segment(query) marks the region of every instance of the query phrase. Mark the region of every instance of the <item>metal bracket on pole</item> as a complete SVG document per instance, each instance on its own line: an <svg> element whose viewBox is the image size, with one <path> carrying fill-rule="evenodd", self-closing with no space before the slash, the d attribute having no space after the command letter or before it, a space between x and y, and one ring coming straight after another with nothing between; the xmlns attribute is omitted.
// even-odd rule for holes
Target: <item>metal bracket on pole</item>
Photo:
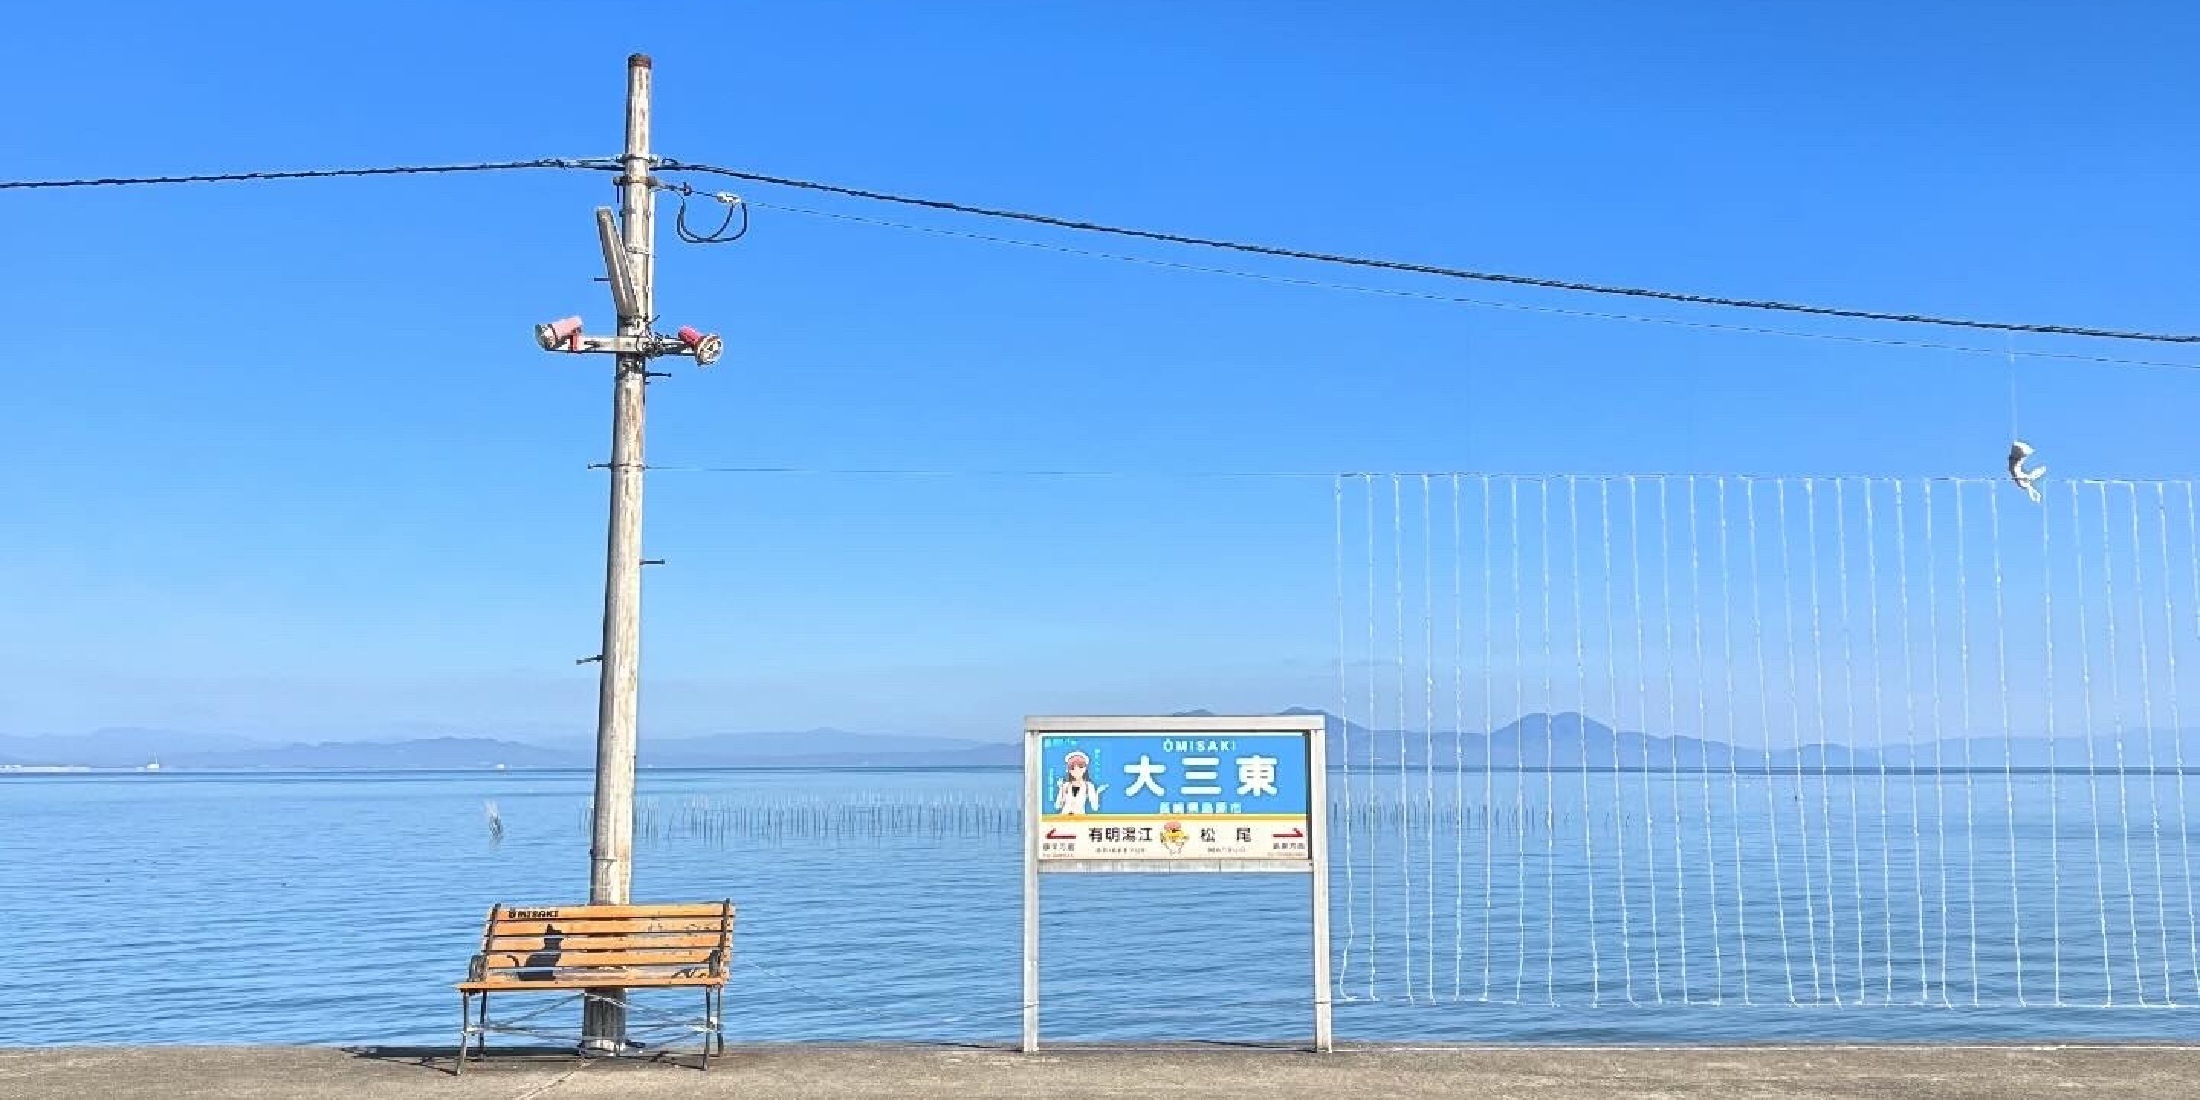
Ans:
<svg viewBox="0 0 2200 1100"><path fill-rule="evenodd" d="M672 336L654 332L636 336L622 335L605 336L589 335L582 332L580 318L572 318L537 326L538 343L547 351L563 353L586 353L623 355L647 359L671 355L693 356L699 366L709 366L723 354L723 342L719 336L700 332L685 326Z"/></svg>
<svg viewBox="0 0 2200 1100"><path fill-rule="evenodd" d="M607 207L598 207L595 211L595 219L606 271L606 275L618 314L623 317L639 315L642 311L638 294L632 280L632 266L612 210Z"/></svg>

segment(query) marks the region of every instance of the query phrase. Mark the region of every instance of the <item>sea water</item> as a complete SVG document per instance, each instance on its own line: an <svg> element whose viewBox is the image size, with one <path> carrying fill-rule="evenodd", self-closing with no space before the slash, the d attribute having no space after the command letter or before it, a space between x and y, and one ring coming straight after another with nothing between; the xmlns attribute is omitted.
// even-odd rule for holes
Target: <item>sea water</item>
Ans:
<svg viewBox="0 0 2200 1100"><path fill-rule="evenodd" d="M1332 956L1338 1037L1364 1041L1636 1042L2184 1039L2200 1037L2200 938L2191 922L2200 777L1998 774L1761 776L1415 772L1332 778ZM579 772L0 775L0 920L9 948L0 1045L91 1043L452 1044L457 1036L458 981L493 903L572 903L586 898L588 774ZM977 770L644 771L633 890L636 900L734 899L740 912L726 1009L728 1041L873 1040L1008 1043L1019 1029L1021 856L1015 771ZM1047 1041L1301 1041L1311 1030L1309 878L1295 875L1048 875L1043 884L1042 1020ZM668 1009L691 1009L683 992L650 996Z"/></svg>

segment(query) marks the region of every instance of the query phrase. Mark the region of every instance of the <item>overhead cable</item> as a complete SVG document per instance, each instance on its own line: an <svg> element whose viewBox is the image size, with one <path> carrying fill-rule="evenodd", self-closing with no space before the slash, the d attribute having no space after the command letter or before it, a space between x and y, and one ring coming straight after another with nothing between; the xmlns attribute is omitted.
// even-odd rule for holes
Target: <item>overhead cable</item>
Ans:
<svg viewBox="0 0 2200 1100"><path fill-rule="evenodd" d="M2055 324L2005 322L1805 304L1767 299L1751 299L1483 271L1398 260L1348 255L1122 226L1024 211L1003 209L667 159L656 167L661 172L692 172L871 201L1046 226L1068 230L1303 261L1543 289L1673 302L1677 303L1895 323L1918 324L1991 331L2180 344L2200 344L2200 334L2179 334Z"/></svg>
<svg viewBox="0 0 2200 1100"><path fill-rule="evenodd" d="M1623 313L1495 300L1391 287L1379 287L1178 261L1073 246L778 203L743 200L746 206L817 218L1185 272L1216 275L1282 285L1467 306L1486 309L1754 335L1968 354L2200 371L2200 363L2030 349L1995 348L1898 337L1832 332L1819 332L1634 313Z"/></svg>
<svg viewBox="0 0 2200 1100"><path fill-rule="evenodd" d="M116 187L417 175L440 175L541 169L619 171L617 158L541 158L529 160L426 165L255 171L164 176L64 178L33 180L0 180L0 190L50 190Z"/></svg>
<svg viewBox="0 0 2200 1100"><path fill-rule="evenodd" d="M1112 236L1309 262L1549 290L1854 320L1924 325L2010 333L2065 336L2169 344L2200 344L2200 335L2058 324L2007 322L1734 297L1486 271L1375 257L1357 256L1139 228L902 194L660 157L656 172L690 172L870 201ZM619 157L595 157L323 169L272 170L153 176L0 180L0 191L74 189L393 176L466 174L527 170L620 171Z"/></svg>

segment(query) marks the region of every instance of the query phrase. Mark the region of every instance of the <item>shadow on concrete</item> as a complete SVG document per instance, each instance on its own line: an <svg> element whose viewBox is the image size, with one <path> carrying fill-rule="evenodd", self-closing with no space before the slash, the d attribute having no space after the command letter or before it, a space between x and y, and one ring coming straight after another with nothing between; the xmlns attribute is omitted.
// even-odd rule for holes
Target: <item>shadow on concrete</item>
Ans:
<svg viewBox="0 0 2200 1100"><path fill-rule="evenodd" d="M1280 1054L1313 1053L1308 1043L1287 1041L1207 1039L1180 1039L1172 1040L1137 1041L1073 1040L1041 1042L1040 1052L1047 1054L1067 1054L1133 1052L1149 1054L1216 1052L1268 1052ZM1014 1046L994 1049L1016 1050Z"/></svg>
<svg viewBox="0 0 2200 1100"><path fill-rule="evenodd" d="M690 1050L644 1050L616 1057L584 1057L571 1046L491 1045L487 1051L468 1056L467 1073L494 1072L505 1069L574 1068L607 1064L660 1065L700 1069L700 1054ZM457 1076L456 1046L355 1046L340 1048L353 1058L389 1065L403 1066L449 1076ZM712 1055L714 1066L722 1059L730 1061L734 1051Z"/></svg>
<svg viewBox="0 0 2200 1100"><path fill-rule="evenodd" d="M453 1045L436 1047L420 1046L349 1046L341 1048L345 1054L358 1059L390 1065L404 1066L445 1075L456 1075L457 1048ZM488 1056L476 1055L469 1059L470 1067L493 1068L497 1065L523 1065L533 1067L561 1064L577 1065L582 1061L571 1048L513 1046L492 1049Z"/></svg>
<svg viewBox="0 0 2200 1100"><path fill-rule="evenodd" d="M643 1050L615 1057L584 1057L569 1045L513 1045L493 1046L468 1058L467 1073L528 1069L621 1066L661 1066L702 1069L698 1053L687 1049ZM1016 1044L998 1042L830 1042L791 1041L732 1045L711 1056L711 1070L735 1069L744 1062L788 1053L807 1054L822 1048L876 1052L952 1051L1015 1054ZM1310 1053L1303 1044L1269 1041L1185 1040L1157 1043L1063 1042L1042 1044L1041 1054L1059 1056L1231 1052ZM362 1046L340 1047L344 1054L361 1060L448 1076L456 1076L455 1046Z"/></svg>

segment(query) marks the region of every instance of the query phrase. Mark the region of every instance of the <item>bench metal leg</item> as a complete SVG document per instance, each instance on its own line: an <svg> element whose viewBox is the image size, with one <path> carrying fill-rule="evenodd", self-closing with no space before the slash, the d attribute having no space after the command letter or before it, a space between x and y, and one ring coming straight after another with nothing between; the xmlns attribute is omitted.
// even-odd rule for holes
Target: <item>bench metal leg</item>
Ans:
<svg viewBox="0 0 2200 1100"><path fill-rule="evenodd" d="M490 994L483 992L461 992L461 1033L454 1066L454 1075L462 1075L468 1061L485 1058ZM701 1070L708 1072L713 1054L722 1055L725 1049L723 1033L723 990L704 987L705 1031L700 1048ZM584 1000L593 994L583 992Z"/></svg>
<svg viewBox="0 0 2200 1100"><path fill-rule="evenodd" d="M718 1018L714 1005L713 990L706 985L703 989L706 1031L702 1039L701 1067L704 1072L708 1071L718 1026Z"/></svg>
<svg viewBox="0 0 2200 1100"><path fill-rule="evenodd" d="M461 1039L457 1052L454 1075L462 1075L472 1039L472 1014L471 995L461 992L462 1005L461 1018Z"/></svg>

